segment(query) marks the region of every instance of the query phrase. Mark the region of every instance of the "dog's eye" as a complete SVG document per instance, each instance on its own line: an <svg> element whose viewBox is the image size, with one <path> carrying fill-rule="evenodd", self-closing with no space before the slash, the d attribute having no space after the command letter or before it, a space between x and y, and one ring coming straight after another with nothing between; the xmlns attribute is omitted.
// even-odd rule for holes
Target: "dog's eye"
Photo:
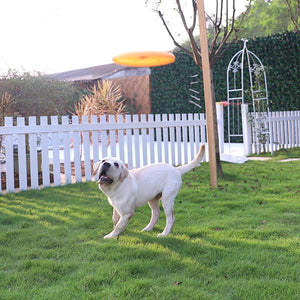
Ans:
<svg viewBox="0 0 300 300"><path fill-rule="evenodd" d="M115 162L114 165L117 169L119 166L119 164Z"/></svg>

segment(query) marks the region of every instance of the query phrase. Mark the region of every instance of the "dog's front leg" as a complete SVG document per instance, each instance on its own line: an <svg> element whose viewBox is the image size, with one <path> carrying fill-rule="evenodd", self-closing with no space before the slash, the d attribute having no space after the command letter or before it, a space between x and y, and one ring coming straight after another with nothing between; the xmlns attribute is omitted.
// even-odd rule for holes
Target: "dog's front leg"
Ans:
<svg viewBox="0 0 300 300"><path fill-rule="evenodd" d="M113 231L104 237L106 240L106 238L110 238L117 237L120 233L124 231L124 230L128 224L130 219L133 215L135 213L131 213L121 216Z"/></svg>
<svg viewBox="0 0 300 300"><path fill-rule="evenodd" d="M112 217L113 223L113 229L115 229L116 225L118 222L120 218L120 216L116 209L113 209L113 213Z"/></svg>

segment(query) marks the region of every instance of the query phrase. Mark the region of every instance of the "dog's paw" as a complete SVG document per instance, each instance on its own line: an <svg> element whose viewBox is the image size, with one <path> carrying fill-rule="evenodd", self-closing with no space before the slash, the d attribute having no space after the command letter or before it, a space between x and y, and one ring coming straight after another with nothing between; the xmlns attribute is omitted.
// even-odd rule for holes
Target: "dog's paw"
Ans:
<svg viewBox="0 0 300 300"><path fill-rule="evenodd" d="M153 228L147 227L144 228L140 231L144 232L147 232L153 230Z"/></svg>
<svg viewBox="0 0 300 300"><path fill-rule="evenodd" d="M113 238L119 236L113 233L111 233L106 235L105 234L104 239L106 239Z"/></svg>
<svg viewBox="0 0 300 300"><path fill-rule="evenodd" d="M156 236L158 237L162 237L167 236L167 234L161 233Z"/></svg>

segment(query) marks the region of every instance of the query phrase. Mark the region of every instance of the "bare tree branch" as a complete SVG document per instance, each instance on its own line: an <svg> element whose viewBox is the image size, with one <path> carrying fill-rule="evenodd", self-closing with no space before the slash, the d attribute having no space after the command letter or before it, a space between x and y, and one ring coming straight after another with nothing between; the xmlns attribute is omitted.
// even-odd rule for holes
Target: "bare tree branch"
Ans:
<svg viewBox="0 0 300 300"><path fill-rule="evenodd" d="M218 6L219 0L216 0L216 9L215 20L214 24L216 27L216 25L218 21Z"/></svg>
<svg viewBox="0 0 300 300"><path fill-rule="evenodd" d="M221 54L220 53L221 51L228 39L231 35L234 29L235 21L235 11L236 13L235 4L235 0L233 0L233 4L232 11L233 11L232 16L232 20L231 24L230 29L227 33L226 31L226 35L223 35L222 41L220 43L217 49L214 54L217 56Z"/></svg>
<svg viewBox="0 0 300 300"><path fill-rule="evenodd" d="M194 31L196 23L197 15L197 4L195 0L192 0L193 10L193 20L191 28L190 28L192 32Z"/></svg>
<svg viewBox="0 0 300 300"><path fill-rule="evenodd" d="M238 39L238 36L236 36L230 41L231 42L227 44L220 50L218 55L212 55L210 61L212 69L214 65L221 59L223 55L230 46Z"/></svg>
<svg viewBox="0 0 300 300"><path fill-rule="evenodd" d="M210 57L213 53L214 49L217 42L217 40L221 32L221 28L217 26L216 28L215 26L215 34L210 46L209 55Z"/></svg>
<svg viewBox="0 0 300 300"><path fill-rule="evenodd" d="M175 39L168 27L168 26L165 21L162 13L160 12L162 11L158 11L159 16L161 19L169 35L173 41L173 42L175 45L176 46L180 49L185 52L191 57L193 58L193 53L179 44Z"/></svg>
<svg viewBox="0 0 300 300"><path fill-rule="evenodd" d="M227 32L228 29L229 20L228 5L228 0L226 0L226 25L225 26Z"/></svg>
<svg viewBox="0 0 300 300"><path fill-rule="evenodd" d="M182 22L186 31L188 32L189 29L186 22L184 14L182 10L180 0L176 0L177 8L178 6L178 11L180 15Z"/></svg>
<svg viewBox="0 0 300 300"><path fill-rule="evenodd" d="M216 23L214 24L214 28L215 34L210 46L209 55L210 56L212 56L215 47L218 40L218 38L221 33L222 29L221 27L223 14L223 0L221 0L220 13L220 17L218 21L216 18ZM228 10L226 13L226 24L228 20ZM218 5L216 5L216 11L218 11ZM225 1L227 2L229 0ZM226 28L225 29L226 31ZM225 36L225 33L224 34Z"/></svg>
<svg viewBox="0 0 300 300"><path fill-rule="evenodd" d="M185 29L187 32L190 40L190 44L192 49L193 57L194 60L197 65L201 66L202 62L201 61L201 54L200 49L199 49L197 44L193 35L193 31L195 27L193 24L191 28L188 28L183 11L181 5L180 0L176 0L178 11ZM195 9L198 7L194 5L194 0L192 0L193 3L194 13L195 16Z"/></svg>
<svg viewBox="0 0 300 300"><path fill-rule="evenodd" d="M206 12L205 13L205 14L207 17L211 22L215 27L215 24L211 16Z"/></svg>
<svg viewBox="0 0 300 300"><path fill-rule="evenodd" d="M221 1L220 16L218 24L218 26L219 28L222 23L223 11L223 0L221 0Z"/></svg>
<svg viewBox="0 0 300 300"><path fill-rule="evenodd" d="M210 44L209 55L211 63L211 69L235 40L238 38L237 34L238 30L236 28L236 15L235 0L232 3L232 16L229 15L229 0L216 0L216 14L212 17L206 13L207 18L210 20L214 27L214 35L211 43ZM180 16L183 25L189 37L189 40L192 51L179 44L174 37L165 21L162 13L158 11L160 17L168 33L177 47L181 50L185 52L194 59L195 63L201 68L202 64L201 57L201 52L193 34L196 26L197 12L197 0L191 0L193 9L192 24L190 28L188 26L181 4L181 0L176 0L177 10ZM239 19L239 25L243 23L244 18L248 13L251 7L252 0L248 0L249 4L245 13L243 13ZM235 36L231 38L233 32L235 32ZM228 45L227 43L230 37L230 43ZM221 34L222 36L220 43L219 42ZM225 22L224 26L221 25Z"/></svg>

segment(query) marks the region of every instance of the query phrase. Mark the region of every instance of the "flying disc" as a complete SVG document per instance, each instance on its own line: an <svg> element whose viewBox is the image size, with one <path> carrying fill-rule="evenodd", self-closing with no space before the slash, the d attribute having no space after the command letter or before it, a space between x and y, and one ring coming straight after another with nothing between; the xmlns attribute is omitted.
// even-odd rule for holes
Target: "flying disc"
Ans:
<svg viewBox="0 0 300 300"><path fill-rule="evenodd" d="M143 52L135 52L125 53L117 56L113 58L113 60L116 64L125 66L134 67L150 67L166 65L174 62L175 60L175 56L171 53L167 52L153 51L145 51Z"/></svg>

